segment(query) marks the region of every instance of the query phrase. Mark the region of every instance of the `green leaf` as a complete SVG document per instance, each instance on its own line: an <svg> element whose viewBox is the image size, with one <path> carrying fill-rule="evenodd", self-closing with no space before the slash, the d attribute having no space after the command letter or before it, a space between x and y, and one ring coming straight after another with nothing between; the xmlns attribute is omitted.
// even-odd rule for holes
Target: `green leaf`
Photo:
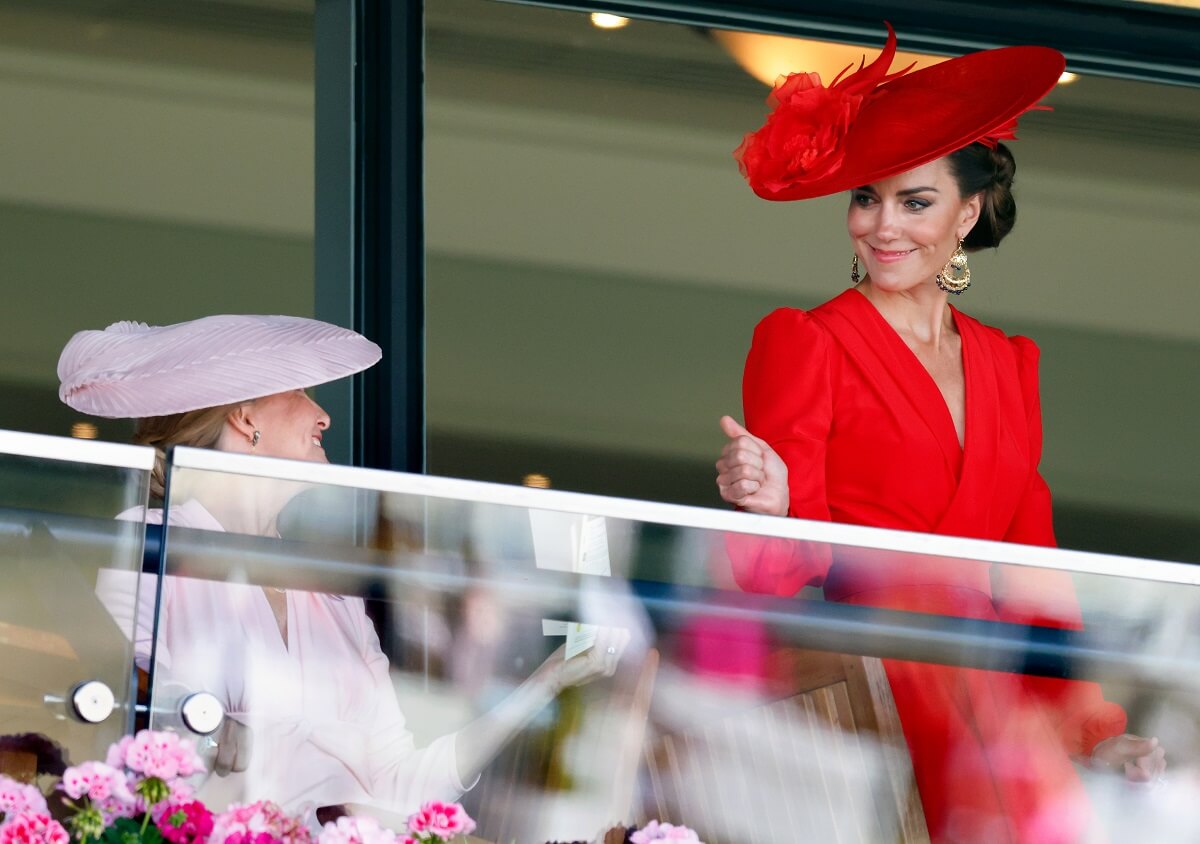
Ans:
<svg viewBox="0 0 1200 844"><path fill-rule="evenodd" d="M99 840L101 844L163 844L164 839L156 826L149 824L143 833L140 821L128 818L118 818L104 832Z"/></svg>

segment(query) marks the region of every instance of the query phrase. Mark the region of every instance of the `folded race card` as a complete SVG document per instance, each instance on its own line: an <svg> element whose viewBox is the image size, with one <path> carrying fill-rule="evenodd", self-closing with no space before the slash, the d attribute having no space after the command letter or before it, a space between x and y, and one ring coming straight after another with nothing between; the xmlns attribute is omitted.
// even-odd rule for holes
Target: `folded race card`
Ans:
<svg viewBox="0 0 1200 844"><path fill-rule="evenodd" d="M529 515L533 539L535 562L538 568L604 576L610 576L611 570L606 519L602 517L530 509Z"/></svg>
<svg viewBox="0 0 1200 844"><path fill-rule="evenodd" d="M543 635L548 636L566 636L565 658L569 659L588 650L594 646L601 626L576 622L542 619Z"/></svg>

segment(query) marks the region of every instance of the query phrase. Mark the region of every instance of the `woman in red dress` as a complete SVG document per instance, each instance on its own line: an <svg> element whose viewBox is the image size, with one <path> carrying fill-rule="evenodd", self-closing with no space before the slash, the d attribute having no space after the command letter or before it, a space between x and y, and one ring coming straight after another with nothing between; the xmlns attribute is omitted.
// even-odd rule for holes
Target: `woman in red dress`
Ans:
<svg viewBox="0 0 1200 844"><path fill-rule="evenodd" d="M1038 471L1042 442L1036 346L1027 338L1006 336L951 307L947 299L971 283L966 251L996 246L1014 224L1013 159L1001 140L1014 138L1015 119L1051 90L1065 64L1057 51L1029 46L985 51L911 73L887 74L896 46L889 27L888 44L879 60L824 88L815 74L792 74L776 85L767 124L746 138L736 155L752 188L763 198L786 201L850 191L847 225L854 253L850 289L811 311L781 307L757 325L742 382L746 428L727 416L721 422L729 440L716 467L723 499L751 512L1053 547L1050 492ZM938 842L1073 842L1085 835L1090 813L1074 763L1117 771L1138 782L1156 778L1166 763L1156 740L1123 734L1126 714L1089 683L885 659L931 835ZM823 585L826 599L892 609L1072 628L1082 625L1069 573L913 555L894 565L764 541L731 549L736 578L746 590L790 596L806 585Z"/></svg>

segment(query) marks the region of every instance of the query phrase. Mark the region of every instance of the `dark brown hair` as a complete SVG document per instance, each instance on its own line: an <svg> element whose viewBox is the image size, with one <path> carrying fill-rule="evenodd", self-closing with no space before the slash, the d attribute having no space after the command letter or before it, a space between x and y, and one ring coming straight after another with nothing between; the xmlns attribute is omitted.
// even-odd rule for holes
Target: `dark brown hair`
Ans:
<svg viewBox="0 0 1200 844"><path fill-rule="evenodd" d="M971 251L998 246L1000 242L1012 229L1016 220L1016 205L1012 190L1015 173L1015 161L1007 147L999 142L993 149L981 143L974 143L947 156L952 174L956 180L961 197L965 199L976 194L981 194L981 207L979 219L964 240L964 248Z"/></svg>

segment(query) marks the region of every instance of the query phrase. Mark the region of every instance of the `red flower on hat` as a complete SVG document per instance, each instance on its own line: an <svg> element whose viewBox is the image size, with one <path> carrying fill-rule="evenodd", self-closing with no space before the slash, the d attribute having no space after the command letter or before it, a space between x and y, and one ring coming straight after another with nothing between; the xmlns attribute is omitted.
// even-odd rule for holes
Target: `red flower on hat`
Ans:
<svg viewBox="0 0 1200 844"><path fill-rule="evenodd" d="M865 99L876 87L907 72L911 66L891 75L887 74L896 50L895 34L888 23L888 39L883 51L875 61L847 76L845 68L828 88L824 86L818 73L793 73L779 79L767 100L773 110L761 128L746 135L734 154L742 173L756 193L770 195L797 184L821 178L837 170L845 155L845 139Z"/></svg>

